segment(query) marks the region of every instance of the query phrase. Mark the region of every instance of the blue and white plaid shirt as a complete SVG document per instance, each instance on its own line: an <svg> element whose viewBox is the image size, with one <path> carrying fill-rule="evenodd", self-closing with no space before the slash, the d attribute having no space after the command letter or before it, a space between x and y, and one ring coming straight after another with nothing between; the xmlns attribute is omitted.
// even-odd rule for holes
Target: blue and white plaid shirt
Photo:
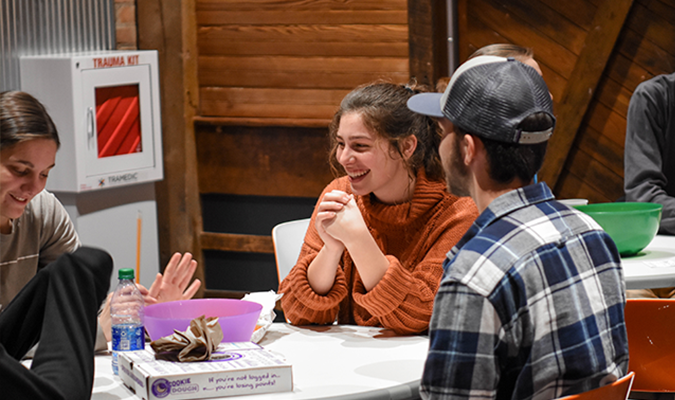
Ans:
<svg viewBox="0 0 675 400"><path fill-rule="evenodd" d="M555 201L545 182L509 192L495 199L448 255L440 288L436 296L430 327L430 347L422 381L421 393L424 399L551 399L592 389L626 374L628 363L628 346L624 318L625 294L619 254L609 236L589 216Z"/></svg>

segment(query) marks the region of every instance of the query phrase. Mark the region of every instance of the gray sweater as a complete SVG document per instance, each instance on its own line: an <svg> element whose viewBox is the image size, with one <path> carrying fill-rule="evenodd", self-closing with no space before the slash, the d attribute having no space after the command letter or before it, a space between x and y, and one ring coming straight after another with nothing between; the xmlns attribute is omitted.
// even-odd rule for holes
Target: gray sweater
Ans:
<svg viewBox="0 0 675 400"><path fill-rule="evenodd" d="M40 269L55 260L62 254L73 251L81 245L70 218L63 206L53 194L43 190L28 203L22 215L13 221L12 233L0 235L0 309L4 308Z"/></svg>
<svg viewBox="0 0 675 400"><path fill-rule="evenodd" d="M641 83L634 92L631 98L628 110L624 165L624 186L626 201L649 202L663 204L663 211L659 233L666 234L675 234L675 73L667 75L660 75Z"/></svg>

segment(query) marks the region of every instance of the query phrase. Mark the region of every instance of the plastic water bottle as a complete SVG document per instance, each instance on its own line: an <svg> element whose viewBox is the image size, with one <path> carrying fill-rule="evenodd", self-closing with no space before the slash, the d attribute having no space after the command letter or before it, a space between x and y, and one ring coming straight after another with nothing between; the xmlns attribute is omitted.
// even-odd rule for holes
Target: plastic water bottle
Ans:
<svg viewBox="0 0 675 400"><path fill-rule="evenodd" d="M144 299L138 288L134 282L134 269L120 269L118 275L119 281L111 300L112 344L113 351L112 366L114 374L119 375L118 366L118 352L123 351L131 351L144 349Z"/></svg>

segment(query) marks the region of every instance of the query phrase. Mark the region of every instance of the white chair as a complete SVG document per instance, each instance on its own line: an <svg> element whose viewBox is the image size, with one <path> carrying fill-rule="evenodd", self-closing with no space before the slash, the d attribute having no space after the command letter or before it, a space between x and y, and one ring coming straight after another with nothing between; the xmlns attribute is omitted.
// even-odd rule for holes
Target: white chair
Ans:
<svg viewBox="0 0 675 400"><path fill-rule="evenodd" d="M308 226L311 218L306 219L294 220L278 224L272 230L272 236L277 267L279 284L283 280L297 262Z"/></svg>

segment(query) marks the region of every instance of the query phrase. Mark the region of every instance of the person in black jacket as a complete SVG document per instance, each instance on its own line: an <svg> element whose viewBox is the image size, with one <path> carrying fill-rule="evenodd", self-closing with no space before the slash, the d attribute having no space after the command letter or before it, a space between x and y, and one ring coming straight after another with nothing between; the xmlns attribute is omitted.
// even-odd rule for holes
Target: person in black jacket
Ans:
<svg viewBox="0 0 675 400"><path fill-rule="evenodd" d="M94 373L94 349L96 333L98 306L105 298L109 288L113 262L109 254L101 250L82 246L73 253L66 253L38 272L0 314L0 386L3 398L14 399L69 399L90 399L92 390ZM29 370L19 361L39 340L39 344Z"/></svg>

